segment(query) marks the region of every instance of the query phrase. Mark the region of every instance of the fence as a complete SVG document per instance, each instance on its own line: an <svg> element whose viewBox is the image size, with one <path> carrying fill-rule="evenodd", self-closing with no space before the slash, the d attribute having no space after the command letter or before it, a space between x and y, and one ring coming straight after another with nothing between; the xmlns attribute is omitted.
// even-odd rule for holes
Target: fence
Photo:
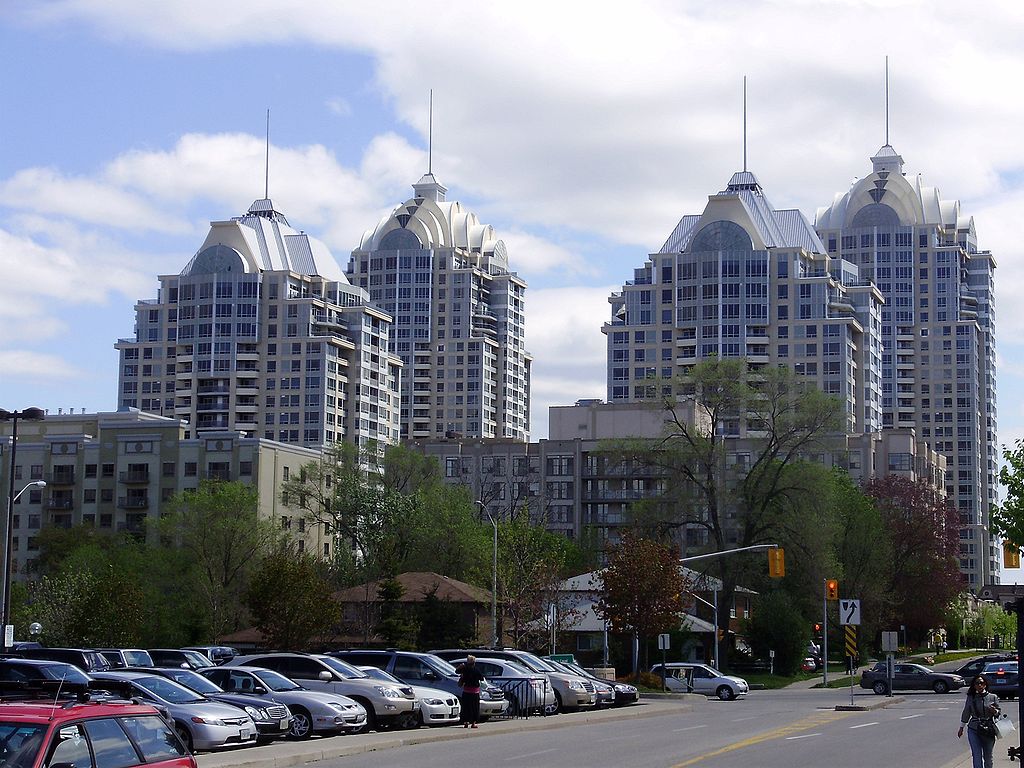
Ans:
<svg viewBox="0 0 1024 768"><path fill-rule="evenodd" d="M488 681L502 690L505 697L509 702L509 706L502 715L498 716L505 719L526 718L532 716L543 716L552 711L555 702L554 694L546 677L540 675L527 677L489 677Z"/></svg>

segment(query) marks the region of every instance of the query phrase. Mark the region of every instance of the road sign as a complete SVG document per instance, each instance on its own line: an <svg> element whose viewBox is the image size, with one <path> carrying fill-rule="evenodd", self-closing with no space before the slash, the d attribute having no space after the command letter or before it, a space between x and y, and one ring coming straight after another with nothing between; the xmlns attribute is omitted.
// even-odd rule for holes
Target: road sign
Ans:
<svg viewBox="0 0 1024 768"><path fill-rule="evenodd" d="M839 605L839 617L841 625L858 625L861 623L860 616L860 599L842 599L838 601Z"/></svg>
<svg viewBox="0 0 1024 768"><path fill-rule="evenodd" d="M848 657L856 658L857 654L857 627L849 624L845 626L845 652Z"/></svg>
<svg viewBox="0 0 1024 768"><path fill-rule="evenodd" d="M894 631L882 631L882 650L885 652L898 652L898 632Z"/></svg>
<svg viewBox="0 0 1024 768"><path fill-rule="evenodd" d="M668 633L658 634L658 650L666 650L670 649L670 636Z"/></svg>

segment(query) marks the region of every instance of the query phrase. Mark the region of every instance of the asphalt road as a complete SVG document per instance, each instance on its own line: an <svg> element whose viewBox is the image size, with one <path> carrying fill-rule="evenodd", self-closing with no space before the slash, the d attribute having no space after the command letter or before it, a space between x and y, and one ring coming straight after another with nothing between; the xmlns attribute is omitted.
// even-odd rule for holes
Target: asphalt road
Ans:
<svg viewBox="0 0 1024 768"><path fill-rule="evenodd" d="M699 700L688 711L668 712L651 716L539 730L487 733L486 723L475 737L404 746L396 749L323 761L322 768L420 768L437 765L484 765L503 768L625 766L632 768L740 768L857 768L884 766L952 768L962 762L969 748L955 737L963 694L910 693L890 699L887 706L864 711L835 711L835 704L849 705L850 691L785 690L756 692L738 701ZM878 706L883 698L856 690L854 703ZM567 726L574 715L566 715L564 721Z"/></svg>

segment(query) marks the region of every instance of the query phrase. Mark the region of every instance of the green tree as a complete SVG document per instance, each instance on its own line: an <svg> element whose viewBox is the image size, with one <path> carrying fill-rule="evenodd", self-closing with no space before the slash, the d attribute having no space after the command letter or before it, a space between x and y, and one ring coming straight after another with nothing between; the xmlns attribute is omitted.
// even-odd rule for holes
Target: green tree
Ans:
<svg viewBox="0 0 1024 768"><path fill-rule="evenodd" d="M418 624L410 615L404 604L400 602L405 590L396 578L388 578L380 582L377 596L380 603L380 617L376 625L376 632L388 647L410 649L414 647Z"/></svg>
<svg viewBox="0 0 1024 768"><path fill-rule="evenodd" d="M498 524L499 639L507 634L516 647L542 645L547 635L543 622L551 604L565 600L558 586L579 561L579 552L568 539L547 530L545 526L531 522L528 515L524 514ZM508 626L501 627L503 617L508 619Z"/></svg>
<svg viewBox="0 0 1024 768"><path fill-rule="evenodd" d="M436 459L400 445L385 446L372 443L360 449L348 444L338 444L325 453L321 461L306 465L300 474L282 485L282 494L287 503L301 507L313 521L328 525L336 537L335 549L343 548L355 553L354 568L349 575L357 582L396 575L414 564L437 563L435 570L457 578L479 571L481 557L484 547L478 527L471 524L470 504L463 491L446 487Z"/></svg>
<svg viewBox="0 0 1024 768"><path fill-rule="evenodd" d="M683 594L691 588L680 569L677 550L649 539L637 538L627 531L619 545L608 553L608 566L598 574L599 596L594 610L609 623L612 631L630 633L642 646L646 647L646 638L678 628L685 608ZM634 674L639 677L640 665L634 663Z"/></svg>
<svg viewBox="0 0 1024 768"><path fill-rule="evenodd" d="M464 615L461 606L448 600L442 600L437 595L436 587L424 595L418 607L419 620L418 625L417 647L425 649L471 647L476 639L473 625Z"/></svg>
<svg viewBox="0 0 1024 768"><path fill-rule="evenodd" d="M340 607L333 597L331 585L323 573L321 565L308 553L294 552L291 547L281 546L262 558L252 574L246 594L246 602L256 628L263 634L268 647L278 649L303 650L322 645L333 634L341 619Z"/></svg>
<svg viewBox="0 0 1024 768"><path fill-rule="evenodd" d="M678 542L685 530L703 532L710 552L778 542L785 520L795 520L813 504L822 480L822 470L804 459L808 454L827 451L844 423L841 403L784 367L749 367L745 360L711 358L694 365L655 406L664 411L668 427L660 440L620 441L609 449L624 460L661 468L665 489L659 505L650 505L643 524L661 536L672 534ZM734 555L715 559L709 567L718 571L723 582L722 603L731 604L737 581L748 574L752 559ZM744 453L744 461L727 455L726 435L746 435L728 450ZM721 612L721 629L727 629L728 612Z"/></svg>
<svg viewBox="0 0 1024 768"><path fill-rule="evenodd" d="M770 651L774 651L774 672L783 675L791 675L799 672L811 634L809 624L788 594L780 589L758 597L755 602L752 618L748 622L747 637L755 657L767 661L770 657Z"/></svg>
<svg viewBox="0 0 1024 768"><path fill-rule="evenodd" d="M1004 538L1018 549L1024 547L1024 439L1018 439L1012 449L1003 446L1003 463L999 471L999 481L1004 489L1004 502L1000 505L993 505L990 511L990 526L993 533Z"/></svg>
<svg viewBox="0 0 1024 768"><path fill-rule="evenodd" d="M215 640L225 633L239 629L246 622L244 598L252 569L261 555L270 552L281 536L274 522L258 517L258 492L251 486L237 482L202 481L197 489L174 495L167 504L167 515L162 521L162 533L186 553L191 563L188 580L182 588L195 590L194 597L205 611Z"/></svg>
<svg viewBox="0 0 1024 768"><path fill-rule="evenodd" d="M143 612L142 593L139 586L111 568L106 574L98 575L93 573L68 571L56 576L46 576L34 585L31 598L33 619L42 625L40 640L48 645L97 647L138 645L140 638L138 633Z"/></svg>

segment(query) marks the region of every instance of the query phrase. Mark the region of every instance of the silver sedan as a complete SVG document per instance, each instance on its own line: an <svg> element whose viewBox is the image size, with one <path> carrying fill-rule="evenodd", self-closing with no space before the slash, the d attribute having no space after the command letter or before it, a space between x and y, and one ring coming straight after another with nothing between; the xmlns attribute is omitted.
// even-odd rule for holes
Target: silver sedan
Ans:
<svg viewBox="0 0 1024 768"><path fill-rule="evenodd" d="M219 666L204 669L199 672L227 692L270 698L289 707L293 720L291 737L302 740L314 734L323 735L357 732L366 728L368 714L363 706L344 695L308 690L281 674L264 668L241 666Z"/></svg>

